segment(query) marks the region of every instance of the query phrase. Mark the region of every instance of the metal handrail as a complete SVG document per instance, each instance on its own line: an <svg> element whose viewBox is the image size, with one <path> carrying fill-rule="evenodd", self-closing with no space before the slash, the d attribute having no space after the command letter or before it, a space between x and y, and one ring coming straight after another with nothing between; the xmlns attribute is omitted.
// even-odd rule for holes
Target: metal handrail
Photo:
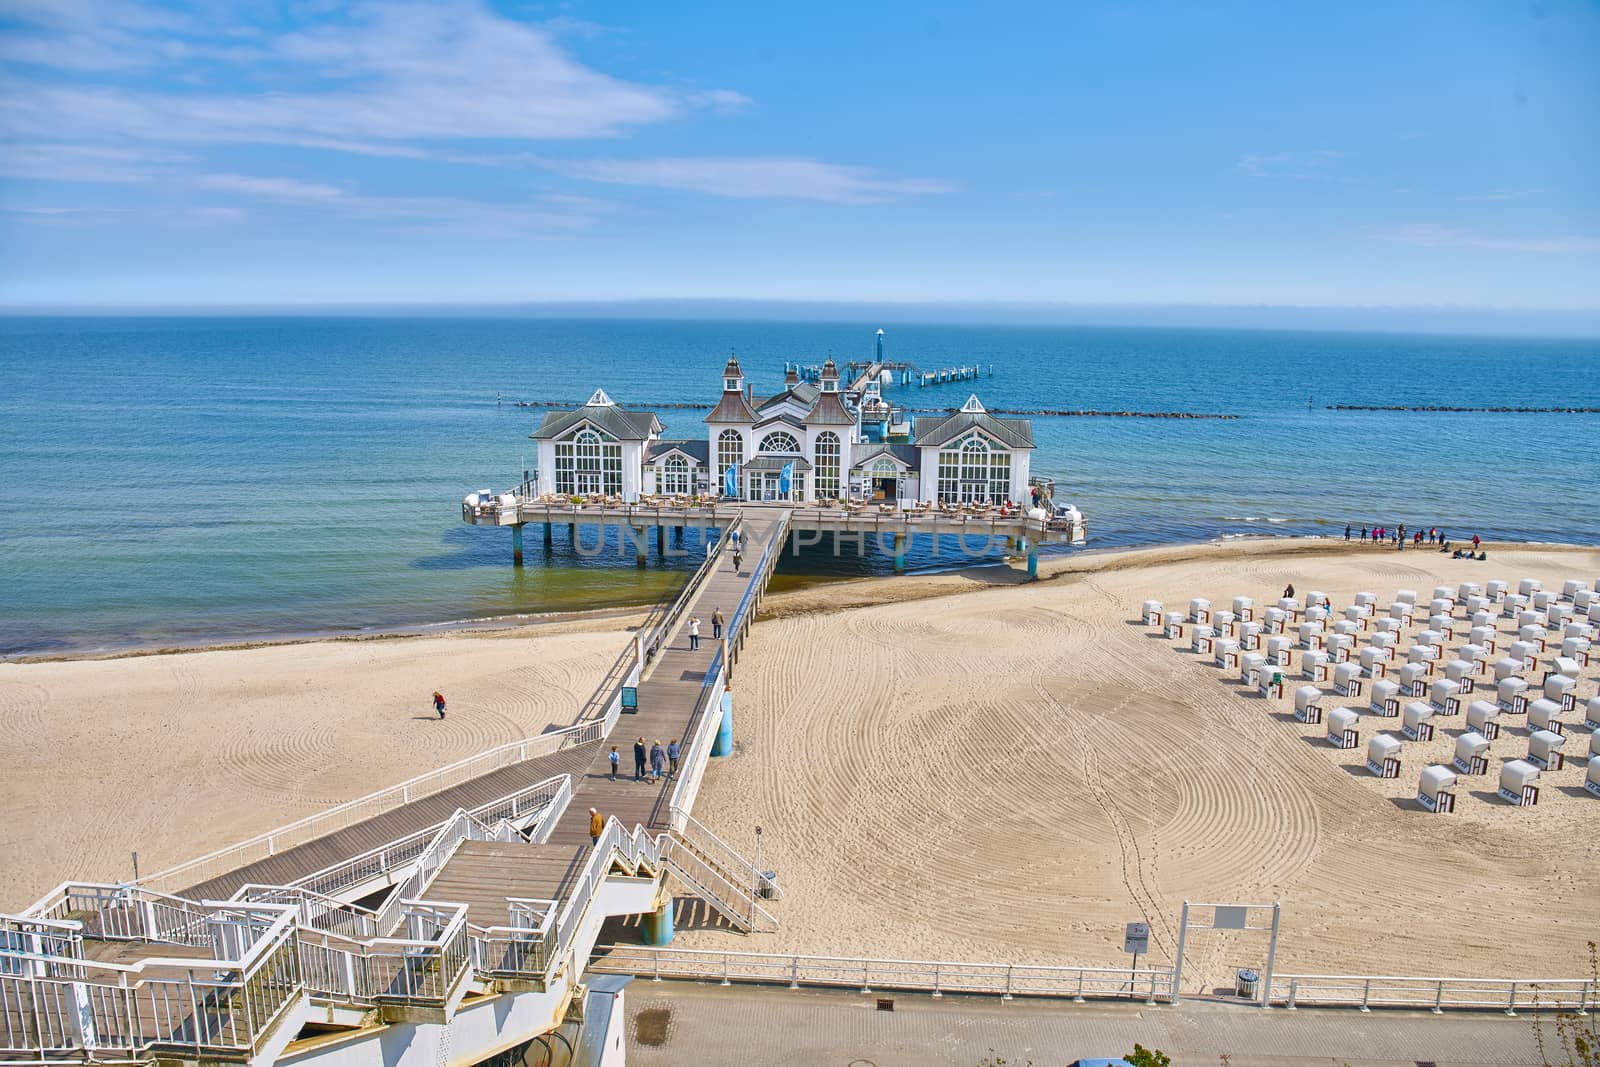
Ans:
<svg viewBox="0 0 1600 1067"><path fill-rule="evenodd" d="M1572 1008L1582 1014L1588 1011L1600 992L1594 978L1454 978L1446 977L1276 974L1270 1001L1294 1009L1298 1004L1370 1007L1417 1007L1439 1012L1445 1007L1501 1010L1514 1015L1519 1006L1530 1008Z"/></svg>
<svg viewBox="0 0 1600 1067"><path fill-rule="evenodd" d="M1171 969L1153 968L1047 966L1015 963L879 959L614 945L596 949L589 969L644 976L787 984L794 989L803 985L881 989L1016 996L1069 997L1074 999L1142 997L1149 1004L1168 990L1172 975Z"/></svg>
<svg viewBox="0 0 1600 1067"><path fill-rule="evenodd" d="M735 518L719 536L715 546L680 592L663 620L652 630L648 639L644 643L646 660L653 658L712 573L732 541L732 534L743 527L743 511L735 512Z"/></svg>
<svg viewBox="0 0 1600 1067"><path fill-rule="evenodd" d="M289 886L311 888L316 892L328 894L415 862L428 843L450 820L446 819L430 825L323 869L290 881ZM530 828L535 834L563 810L571 795L570 775L564 774L545 779L505 796L468 810L467 814L484 821L505 817L508 807L514 815L522 801L532 799L540 802L535 806L545 812L544 816Z"/></svg>

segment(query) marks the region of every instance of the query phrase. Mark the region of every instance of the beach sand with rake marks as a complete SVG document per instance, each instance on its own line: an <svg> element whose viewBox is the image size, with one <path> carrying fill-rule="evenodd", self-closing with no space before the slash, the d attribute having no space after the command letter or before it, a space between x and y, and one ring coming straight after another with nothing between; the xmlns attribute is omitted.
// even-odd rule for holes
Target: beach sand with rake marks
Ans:
<svg viewBox="0 0 1600 1067"><path fill-rule="evenodd" d="M1280 700L1264 698L1135 617L1147 597L1183 612L1194 595L1224 610L1236 594L1273 606L1286 585L1327 592L1338 607L1370 589L1384 610L1401 587L1418 590L1422 623L1433 586L1538 576L1550 590L1567 578L1600 575L1600 550L1490 547L1488 562L1453 561L1447 554L1322 542L1249 542L1079 556L1053 564L1045 582L975 590L976 575L925 576L916 601L859 606L869 589L808 590L769 599L769 618L754 629L735 679L735 754L708 769L695 814L738 849L753 849L753 826L763 825L763 865L778 872L785 896L771 906L782 930L751 938L704 930L679 933L678 946L827 955L1119 966L1124 923L1151 924L1151 966L1171 964L1181 901L1284 903L1279 972L1573 977L1588 973L1587 941L1600 937L1600 799L1581 793L1589 732L1569 729L1572 764L1544 777L1539 806L1518 809L1492 798L1501 763L1528 750L1524 718L1507 716L1487 777L1460 777L1456 815L1429 815L1414 802L1420 769L1448 759L1465 716L1439 720L1435 741L1406 744L1400 778L1382 781L1363 770L1369 732L1401 725L1363 713L1361 748L1341 752L1324 743L1325 728L1293 721L1293 677ZM1233 968L1265 963L1264 934L1192 933L1186 954L1185 989L1231 986ZM1600 663L1579 684L1582 700L1595 694ZM1330 694L1324 708L1366 703Z"/></svg>

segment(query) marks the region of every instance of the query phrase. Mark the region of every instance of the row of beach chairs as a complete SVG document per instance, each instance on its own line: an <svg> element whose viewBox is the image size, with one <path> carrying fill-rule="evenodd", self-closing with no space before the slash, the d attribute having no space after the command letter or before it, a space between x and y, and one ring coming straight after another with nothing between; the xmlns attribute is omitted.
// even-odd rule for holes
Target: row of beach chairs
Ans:
<svg viewBox="0 0 1600 1067"><path fill-rule="evenodd" d="M1329 743L1339 748L1359 748L1361 713L1400 720L1401 736L1381 731L1369 738L1364 765L1375 776L1397 778L1404 739L1421 742L1433 739L1436 718L1460 715L1466 702L1466 729L1457 737L1452 763L1426 766L1419 779L1417 801L1426 811L1454 811L1457 776L1488 773L1491 743L1500 735L1502 713L1528 717L1528 752L1503 764L1496 795L1518 807L1537 804L1539 774L1561 770L1566 764L1567 722L1561 717L1578 709L1578 689L1600 621L1600 580L1567 580L1559 594L1544 590L1538 579L1521 579L1514 594L1503 580L1434 588L1426 621L1392 679L1388 668L1397 662L1404 628L1417 622L1418 593L1401 589L1387 609L1380 613L1374 593L1359 593L1336 621L1328 596L1312 590L1303 602L1285 597L1259 614L1252 597L1234 597L1230 610L1214 612L1205 597L1192 599L1187 613L1167 612L1158 600L1143 603L1142 620L1178 640L1188 636L1193 652L1209 656L1223 670L1238 669L1240 681L1267 697L1281 697L1298 653L1304 681L1331 683L1336 696L1359 699L1368 685L1372 693L1365 707L1329 709L1325 723ZM1591 731L1584 790L1600 798L1600 696L1585 701L1583 726ZM1294 690L1294 715L1301 723L1324 725L1323 691L1310 683ZM1499 619L1515 620L1506 655L1490 663L1500 644ZM1468 641L1446 662L1447 645L1469 623ZM1471 695L1492 678L1492 699L1472 700ZM1541 659L1548 665L1536 688L1524 675L1536 672ZM1462 626L1456 626L1456 606L1462 607ZM1548 658L1553 642L1559 642L1559 654Z"/></svg>

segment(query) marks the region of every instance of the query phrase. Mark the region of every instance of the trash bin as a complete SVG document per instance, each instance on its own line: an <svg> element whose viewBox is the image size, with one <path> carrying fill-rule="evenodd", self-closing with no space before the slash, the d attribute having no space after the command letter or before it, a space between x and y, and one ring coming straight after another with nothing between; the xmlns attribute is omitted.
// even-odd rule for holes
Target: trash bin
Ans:
<svg viewBox="0 0 1600 1067"><path fill-rule="evenodd" d="M1251 1000L1256 999L1259 993L1260 980L1259 975L1254 969L1242 968L1236 971L1236 996Z"/></svg>
<svg viewBox="0 0 1600 1067"><path fill-rule="evenodd" d="M775 880L776 876L774 871L763 871L758 881L758 893L764 899L773 899L779 896L778 886Z"/></svg>

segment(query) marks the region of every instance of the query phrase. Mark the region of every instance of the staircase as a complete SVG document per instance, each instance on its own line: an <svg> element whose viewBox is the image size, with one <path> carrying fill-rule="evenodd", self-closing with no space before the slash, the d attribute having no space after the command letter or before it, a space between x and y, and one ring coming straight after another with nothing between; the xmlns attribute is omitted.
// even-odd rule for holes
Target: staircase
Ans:
<svg viewBox="0 0 1600 1067"><path fill-rule="evenodd" d="M779 923L760 903L758 889L765 877L750 863L708 829L684 813L682 830L662 835L659 839L659 854L668 871L696 895L707 902L742 932L774 932Z"/></svg>

